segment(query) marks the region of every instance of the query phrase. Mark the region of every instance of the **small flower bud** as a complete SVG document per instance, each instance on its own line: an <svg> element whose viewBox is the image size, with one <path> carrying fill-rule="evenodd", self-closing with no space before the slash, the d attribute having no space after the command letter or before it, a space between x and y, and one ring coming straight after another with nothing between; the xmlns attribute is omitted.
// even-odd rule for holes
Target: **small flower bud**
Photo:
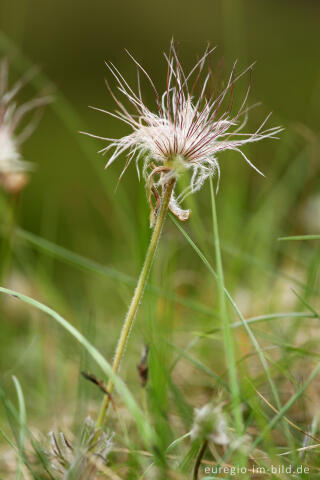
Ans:
<svg viewBox="0 0 320 480"><path fill-rule="evenodd" d="M195 409L194 423L191 432L191 440L207 440L219 445L226 445L230 444L231 440L228 430L227 416L224 412L221 404L214 405L209 403L199 409Z"/></svg>
<svg viewBox="0 0 320 480"><path fill-rule="evenodd" d="M95 438L96 432L94 423L89 416L83 424L80 436L80 443L72 445L63 433L59 431L58 435L52 432L49 433L50 445L50 450L43 452L48 459L50 471L61 473L61 479L70 478L76 478L80 480L94 479L98 476L99 466L106 464L107 458L113 447L113 434L108 434L102 431L97 441Z"/></svg>

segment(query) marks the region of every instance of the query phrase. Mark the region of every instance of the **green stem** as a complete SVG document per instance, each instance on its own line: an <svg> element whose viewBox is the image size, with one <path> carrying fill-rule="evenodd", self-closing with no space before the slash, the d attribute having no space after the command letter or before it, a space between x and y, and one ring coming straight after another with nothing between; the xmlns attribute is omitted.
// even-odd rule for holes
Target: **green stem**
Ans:
<svg viewBox="0 0 320 480"><path fill-rule="evenodd" d="M205 440L202 445L197 456L193 472L193 480L198 480L199 469L201 464L201 462L207 448L208 442L209 441Z"/></svg>
<svg viewBox="0 0 320 480"><path fill-rule="evenodd" d="M219 301L219 305L225 349L226 358L228 369L233 410L234 415L235 427L237 434L241 435L243 431L243 424L240 400L240 392L237 374L235 350L232 328L229 322L225 293L224 278L221 253L216 206L215 197L212 181L210 178L211 199L212 207L212 215L214 234L214 240L216 259L217 277Z"/></svg>
<svg viewBox="0 0 320 480"><path fill-rule="evenodd" d="M138 281L136 289L133 296L121 331L112 366L114 372L118 373L121 361L123 356L133 323L136 314L140 304L152 265L159 240L166 217L171 196L175 182L173 178L167 184L163 194L159 211L144 262ZM110 395L112 394L114 386L113 382L110 378L107 388L108 393L103 400L96 424L96 429L99 430L103 425L110 401Z"/></svg>

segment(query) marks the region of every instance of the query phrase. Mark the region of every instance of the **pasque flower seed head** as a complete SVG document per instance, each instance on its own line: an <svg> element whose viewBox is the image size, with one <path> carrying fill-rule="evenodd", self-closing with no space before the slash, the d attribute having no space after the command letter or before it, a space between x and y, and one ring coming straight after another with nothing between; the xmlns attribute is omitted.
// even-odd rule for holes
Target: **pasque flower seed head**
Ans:
<svg viewBox="0 0 320 480"><path fill-rule="evenodd" d="M180 202L189 194L199 190L207 178L216 174L221 175L217 156L224 150L235 150L256 170L261 173L250 161L240 148L244 145L267 138L273 138L282 129L278 127L264 129L268 116L254 133L248 133L244 131L250 107L246 107L250 84L238 110L233 112L234 83L247 72L251 70L252 66L237 76L235 74L235 63L226 84L220 93L213 94L210 90L212 72L204 73L208 58L213 51L208 48L189 73L185 74L172 41L169 52L165 57L167 63L166 86L161 96L152 79L143 67L128 53L136 65L138 74L138 85L136 91L131 87L117 67L111 61L106 64L114 77L119 91L124 98L131 106L130 110L113 92L107 83L108 87L118 107L117 111L113 112L97 109L120 120L131 127L132 133L120 138L107 138L89 134L94 137L108 141L108 145L99 151L104 154L113 150L106 166L111 165L123 152L127 152L128 159L121 175L124 173L131 161L135 159L139 175L139 165L141 161L152 211L152 193L157 200L158 188L164 186L170 178L175 177L188 170L191 172L189 185L177 198L173 192L169 208L179 219L186 220L191 212L181 209ZM155 108L149 108L143 98L140 79L142 73L151 86L155 99Z"/></svg>
<svg viewBox="0 0 320 480"><path fill-rule="evenodd" d="M8 86L8 62L4 58L0 63L0 186L5 190L11 193L15 193L21 190L28 181L28 173L32 168L32 164L23 160L20 150L21 145L32 133L36 125L35 119L26 123L23 128L18 131L20 123L27 113L44 105L50 101L50 97L44 96L33 99L23 104L18 105L15 100L16 96L34 72L31 71L21 78L10 88Z"/></svg>

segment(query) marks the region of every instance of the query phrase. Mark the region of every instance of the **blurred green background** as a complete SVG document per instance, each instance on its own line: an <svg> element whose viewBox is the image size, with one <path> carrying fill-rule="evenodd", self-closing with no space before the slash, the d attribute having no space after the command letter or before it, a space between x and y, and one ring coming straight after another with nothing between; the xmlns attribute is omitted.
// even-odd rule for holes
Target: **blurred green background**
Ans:
<svg viewBox="0 0 320 480"><path fill-rule="evenodd" d="M108 171L103 170L106 159L95 152L105 144L78 134L82 130L109 137L125 135L129 130L116 120L89 109L88 105L109 109L115 108L103 80L111 77L104 63L105 59L114 62L129 80L135 81L135 68L125 52L125 47L141 62L161 89L165 86L166 65L162 52L167 51L172 36L185 66L190 67L208 43L218 46L211 62L215 68L222 59L226 76L237 58L239 71L256 60L249 103L263 102L251 115L248 129L253 130L268 112L274 112L268 126L283 125L285 130L277 141L267 141L246 147L245 152L267 177L259 177L238 155L226 152L220 156L222 178L217 200L227 284L247 316L299 307L290 288L302 288L311 298L318 285L317 264L320 252L316 243L278 243L277 238L284 235L320 233L319 158L320 68L318 55L320 4L317 0L270 0L124 1L0 0L1 55L10 59L12 81L32 65L40 65L41 73L21 94L22 100L48 88L56 99L46 110L37 130L23 147L23 157L38 166L18 203L17 222L22 228L108 267L135 278L138 273L149 237L148 212L143 183L139 184L134 166L130 167L116 191L117 180L126 159L119 159ZM4 389L14 398L10 375L17 375L23 386L31 423L45 430L54 422L73 417L75 407L88 411L87 399L99 399L101 394L79 377L79 357L82 368L95 370L81 350L49 320L26 307L2 299L0 363ZM58 259L15 235L9 272L2 284L31 295L54 307L86 334L110 360L123 317L134 285L132 278L115 278L113 270L100 275ZM166 362L170 356L161 346L161 338L184 347L195 331L209 330L215 323L215 288L200 261L172 222L168 221L151 281L161 289L166 301L148 292L126 355L133 360L124 363L122 373L132 389L140 388L135 366L139 363L141 347L146 343L154 344L158 356ZM190 200L193 211L192 219L185 227L197 243L213 258L209 190L207 186ZM207 380L185 369L178 382L185 391L202 392L211 387ZM221 359L212 358L212 344L203 343L194 354L218 370ZM173 294L193 303L193 308L169 300ZM278 340L289 333L276 326ZM216 339L217 352L222 349L220 342ZM145 95L152 102L151 91Z"/></svg>

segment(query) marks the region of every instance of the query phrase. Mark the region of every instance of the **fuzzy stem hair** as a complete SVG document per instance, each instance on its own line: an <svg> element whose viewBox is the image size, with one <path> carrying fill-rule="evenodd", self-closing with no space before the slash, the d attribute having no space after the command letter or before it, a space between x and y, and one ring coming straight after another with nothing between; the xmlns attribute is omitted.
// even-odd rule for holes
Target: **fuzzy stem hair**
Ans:
<svg viewBox="0 0 320 480"><path fill-rule="evenodd" d="M174 177L168 181L164 190L158 214L144 262L138 281L136 288L129 307L128 312L125 318L115 353L112 367L114 372L118 373L122 359L137 311L139 307L155 256L158 244L166 217L175 182ZM97 431L101 429L104 423L114 386L113 382L110 378L107 388L107 393L104 398L101 407L96 423L96 427Z"/></svg>

